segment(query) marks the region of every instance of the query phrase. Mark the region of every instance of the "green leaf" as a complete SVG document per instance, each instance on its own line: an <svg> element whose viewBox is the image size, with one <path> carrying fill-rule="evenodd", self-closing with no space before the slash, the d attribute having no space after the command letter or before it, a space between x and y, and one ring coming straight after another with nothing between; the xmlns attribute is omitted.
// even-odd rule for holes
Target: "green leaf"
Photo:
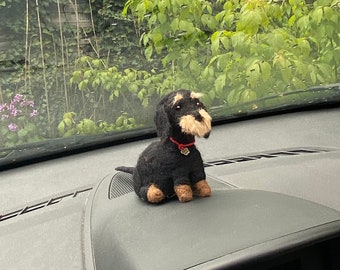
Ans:
<svg viewBox="0 0 340 270"><path fill-rule="evenodd" d="M20 129L18 132L18 134L19 138L22 138L27 136L28 132L27 130L23 128L24 129Z"/></svg>
<svg viewBox="0 0 340 270"><path fill-rule="evenodd" d="M12 143L14 142L15 143L17 139L18 135L16 132L9 132L6 137L8 141L12 142Z"/></svg>
<svg viewBox="0 0 340 270"><path fill-rule="evenodd" d="M303 38L298 38L297 41L297 43L299 47L300 48L303 55L305 56L309 56L311 49L310 45L307 39Z"/></svg>
<svg viewBox="0 0 340 270"><path fill-rule="evenodd" d="M72 82L70 83L75 82L80 82L82 79L82 72L79 70L77 70L73 72L72 75Z"/></svg>
<svg viewBox="0 0 340 270"><path fill-rule="evenodd" d="M300 28L301 31L305 31L310 25L309 18L309 16L305 15L307 16L304 16L298 19L296 23L298 28Z"/></svg>
<svg viewBox="0 0 340 270"><path fill-rule="evenodd" d="M315 71L311 71L313 72L310 72L310 77L313 83L314 84L315 84L317 79Z"/></svg>
<svg viewBox="0 0 340 270"><path fill-rule="evenodd" d="M191 71L192 70L194 72L199 72L200 70L200 66L197 60L193 59L192 61L191 59L189 66Z"/></svg>
<svg viewBox="0 0 340 270"><path fill-rule="evenodd" d="M241 12L240 18L237 24L237 30L240 31L244 31L245 33L252 34L256 34L260 25L262 22L262 18L260 13L259 10L247 10L242 13Z"/></svg>
<svg viewBox="0 0 340 270"><path fill-rule="evenodd" d="M307 86L303 81L296 77L293 77L292 80L291 80L296 89L306 89L307 87Z"/></svg>
<svg viewBox="0 0 340 270"><path fill-rule="evenodd" d="M67 131L63 134L61 135L66 138L66 137L70 137L76 134L77 132L77 131L75 128Z"/></svg>
<svg viewBox="0 0 340 270"><path fill-rule="evenodd" d="M95 88L97 88L100 84L101 83L100 78L96 78L92 83L92 87Z"/></svg>
<svg viewBox="0 0 340 270"><path fill-rule="evenodd" d="M332 80L334 80L333 75L333 73L332 66L326 63L319 63L318 65L317 63L317 68L320 70L323 75L323 77L324 77L331 81Z"/></svg>
<svg viewBox="0 0 340 270"><path fill-rule="evenodd" d="M165 23L167 21L167 17L166 14L162 13L164 12L159 12L157 15L157 17L158 19L161 24Z"/></svg>
<svg viewBox="0 0 340 270"><path fill-rule="evenodd" d="M216 39L212 40L211 49L213 55L218 55L219 53L219 47L220 41L219 43L219 38L214 38Z"/></svg>
<svg viewBox="0 0 340 270"><path fill-rule="evenodd" d="M67 128L71 127L73 124L73 122L71 118L64 118L62 122L64 123L64 127Z"/></svg>
<svg viewBox="0 0 340 270"><path fill-rule="evenodd" d="M113 94L115 97L119 97L120 95L120 91L117 89L116 88L113 92Z"/></svg>
<svg viewBox="0 0 340 270"><path fill-rule="evenodd" d="M260 63L260 67L263 81L265 82L266 81L270 78L271 74L271 65L267 62L263 61Z"/></svg>
<svg viewBox="0 0 340 270"><path fill-rule="evenodd" d="M307 69L306 64L300 61L295 61L296 70L298 73L299 74L303 77L307 77L306 76L308 72L308 67Z"/></svg>
<svg viewBox="0 0 340 270"><path fill-rule="evenodd" d="M137 124L136 123L136 122L135 118L128 118L129 123L133 125Z"/></svg>
<svg viewBox="0 0 340 270"><path fill-rule="evenodd" d="M129 88L130 92L135 94L138 90L138 85L135 83L131 83L128 88Z"/></svg>
<svg viewBox="0 0 340 270"><path fill-rule="evenodd" d="M100 59L94 59L92 62L93 65L97 68L99 68L100 67L102 63Z"/></svg>
<svg viewBox="0 0 340 270"><path fill-rule="evenodd" d="M231 91L230 91L228 95L227 94L227 99L228 105L233 106L239 103L240 99L240 96L241 92L239 90L235 89Z"/></svg>
<svg viewBox="0 0 340 270"><path fill-rule="evenodd" d="M244 102L249 102L257 99L257 97L256 92L249 89L247 89L243 91L241 95L241 101Z"/></svg>
<svg viewBox="0 0 340 270"><path fill-rule="evenodd" d="M217 39L218 39L221 34L221 32L220 31L216 31L211 35L210 40L211 38L211 42L213 42Z"/></svg>
<svg viewBox="0 0 340 270"><path fill-rule="evenodd" d="M247 55L248 53L248 43L246 39L247 39L248 35L247 35L242 32L236 32L231 38L232 44L236 52L240 53L242 55Z"/></svg>
<svg viewBox="0 0 340 270"><path fill-rule="evenodd" d="M280 70L284 83L289 84L291 80L292 76L291 71L288 67L284 68L281 68Z"/></svg>
<svg viewBox="0 0 340 270"><path fill-rule="evenodd" d="M86 80L81 81L78 86L80 90L83 90L87 88L88 83L88 79L84 79Z"/></svg>
<svg viewBox="0 0 340 270"><path fill-rule="evenodd" d="M226 74L222 73L224 74L220 74L215 81L215 84L214 85L217 93L221 93L222 92L224 87L226 84Z"/></svg>
<svg viewBox="0 0 340 270"><path fill-rule="evenodd" d="M318 25L319 25L323 17L324 13L323 8L320 6L316 8L312 14L312 16L311 17L314 22Z"/></svg>
<svg viewBox="0 0 340 270"><path fill-rule="evenodd" d="M149 60L150 60L153 52L153 47L152 46L148 46L144 51L145 57Z"/></svg>
<svg viewBox="0 0 340 270"><path fill-rule="evenodd" d="M30 133L32 133L36 131L36 126L32 123L28 123L25 127L26 130Z"/></svg>
<svg viewBox="0 0 340 270"><path fill-rule="evenodd" d="M291 27L293 26L296 20L296 16L294 15L293 15L289 18L288 22L288 26Z"/></svg>
<svg viewBox="0 0 340 270"><path fill-rule="evenodd" d="M64 121L66 119L68 119L72 120L76 115L76 113L74 112L68 112L64 114L63 117Z"/></svg>
<svg viewBox="0 0 340 270"><path fill-rule="evenodd" d="M148 98L144 98L142 102L142 105L145 109L149 104L149 99Z"/></svg>
<svg viewBox="0 0 340 270"><path fill-rule="evenodd" d="M180 20L179 23L179 29L182 31L186 32L187 35L189 35L193 33L194 31L195 33L195 26L194 28L193 23L185 20Z"/></svg>
<svg viewBox="0 0 340 270"><path fill-rule="evenodd" d="M62 121L58 124L57 128L59 132L60 135L63 135L65 133L66 125L64 121Z"/></svg>
<svg viewBox="0 0 340 270"><path fill-rule="evenodd" d="M94 134L96 131L96 127L97 129L95 122L90 119L84 118L77 126L78 129L80 134Z"/></svg>
<svg viewBox="0 0 340 270"><path fill-rule="evenodd" d="M222 54L220 55L219 55L216 61L216 65L218 69L219 70L223 71L227 66L230 60L230 58L228 54Z"/></svg>
<svg viewBox="0 0 340 270"><path fill-rule="evenodd" d="M249 84L253 87L258 83L261 77L260 67L257 61L249 67L246 72L247 76L248 76L248 80Z"/></svg>
<svg viewBox="0 0 340 270"><path fill-rule="evenodd" d="M171 28L173 32L177 32L179 29L179 20L180 19L176 18L174 19L173 19L170 25Z"/></svg>
<svg viewBox="0 0 340 270"><path fill-rule="evenodd" d="M230 42L228 37L224 36L223 35L220 39L220 41L223 45L224 49L229 50L230 48Z"/></svg>
<svg viewBox="0 0 340 270"><path fill-rule="evenodd" d="M203 25L208 27L209 29L213 30L217 27L217 23L214 17L210 14L204 14L201 16L201 20Z"/></svg>
<svg viewBox="0 0 340 270"><path fill-rule="evenodd" d="M165 13L167 8L168 9L169 9L171 5L170 1L168 0L164 0L162 1L158 1L159 14L160 13Z"/></svg>

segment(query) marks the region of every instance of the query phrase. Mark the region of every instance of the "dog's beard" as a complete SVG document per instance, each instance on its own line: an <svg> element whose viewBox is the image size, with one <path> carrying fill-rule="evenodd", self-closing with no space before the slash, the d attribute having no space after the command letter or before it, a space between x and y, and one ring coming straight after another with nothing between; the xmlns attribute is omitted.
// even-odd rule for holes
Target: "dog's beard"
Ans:
<svg viewBox="0 0 340 270"><path fill-rule="evenodd" d="M202 118L199 122L193 115L186 115L181 117L180 120L179 125L181 128L182 132L188 134L200 137L208 137L211 130L211 121L212 119L210 115L203 109L199 110L199 112Z"/></svg>

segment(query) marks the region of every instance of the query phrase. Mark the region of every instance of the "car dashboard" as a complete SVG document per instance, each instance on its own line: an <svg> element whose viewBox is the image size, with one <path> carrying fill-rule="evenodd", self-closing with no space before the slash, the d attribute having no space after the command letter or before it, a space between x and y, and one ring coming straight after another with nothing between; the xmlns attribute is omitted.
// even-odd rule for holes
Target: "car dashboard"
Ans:
<svg viewBox="0 0 340 270"><path fill-rule="evenodd" d="M156 138L136 141L33 164L0 172L0 232L1 264L4 269L323 269L340 269L338 253L340 249L340 137L340 108L335 107L266 116L227 123L214 126L210 139L197 139L197 145L203 157L207 179L212 188L212 196L208 198L197 198L187 203L179 203L175 198L157 206L143 202L134 194L131 174L113 170L118 166L134 166L141 151Z"/></svg>

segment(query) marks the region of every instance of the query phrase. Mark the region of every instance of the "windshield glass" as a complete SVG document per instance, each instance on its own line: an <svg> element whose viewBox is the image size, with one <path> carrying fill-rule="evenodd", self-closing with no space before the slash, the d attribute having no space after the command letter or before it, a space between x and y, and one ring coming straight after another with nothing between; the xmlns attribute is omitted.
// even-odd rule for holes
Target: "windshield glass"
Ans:
<svg viewBox="0 0 340 270"><path fill-rule="evenodd" d="M224 119L241 115L318 103L339 101L340 29L340 2L336 0L273 0L221 0L215 1L189 0L0 0L0 160L18 160L21 155L29 156L34 154L53 150L58 151L74 147L83 147L99 140L113 140L132 137L153 132L153 118L155 105L163 95L177 89L182 88L204 93L202 100L215 119Z"/></svg>

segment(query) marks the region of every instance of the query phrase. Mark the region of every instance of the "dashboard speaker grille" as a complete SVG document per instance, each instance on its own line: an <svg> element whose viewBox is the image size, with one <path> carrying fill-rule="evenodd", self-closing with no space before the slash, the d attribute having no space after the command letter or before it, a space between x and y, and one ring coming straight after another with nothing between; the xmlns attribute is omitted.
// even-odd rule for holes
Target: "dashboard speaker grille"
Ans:
<svg viewBox="0 0 340 270"><path fill-rule="evenodd" d="M122 172L118 172L118 173L114 175L111 181L109 188L109 199L113 199L124 195L134 191L133 186L133 182L132 175L128 173Z"/></svg>

